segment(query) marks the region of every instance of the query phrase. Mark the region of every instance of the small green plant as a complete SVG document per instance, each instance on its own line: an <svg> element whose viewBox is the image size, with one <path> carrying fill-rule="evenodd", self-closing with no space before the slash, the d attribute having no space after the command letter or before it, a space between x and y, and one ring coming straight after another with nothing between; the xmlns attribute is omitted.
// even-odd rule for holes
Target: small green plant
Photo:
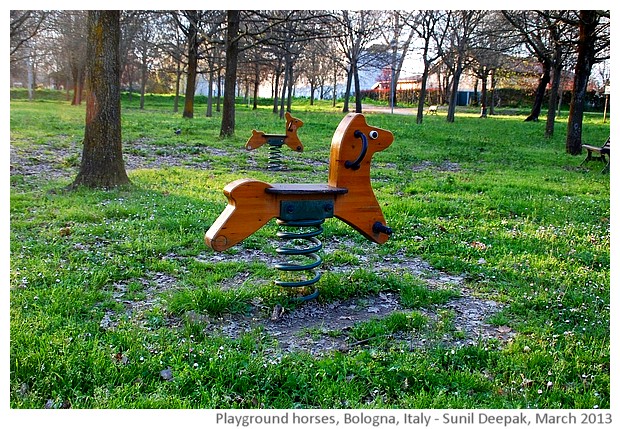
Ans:
<svg viewBox="0 0 620 429"><path fill-rule="evenodd" d="M427 284L421 279L413 277L409 275L405 275L402 283L400 287L401 301L404 306L411 308L417 308L424 307L435 304L441 304L446 302L449 300L458 296L458 292L448 289L430 289Z"/></svg>
<svg viewBox="0 0 620 429"><path fill-rule="evenodd" d="M409 332L419 330L425 326L427 322L427 318L420 314L415 312L408 313L402 312L394 312L383 318L378 318L369 321L356 324L351 330L350 336L358 341L363 340L369 340L374 339L385 340L388 335L400 332Z"/></svg>

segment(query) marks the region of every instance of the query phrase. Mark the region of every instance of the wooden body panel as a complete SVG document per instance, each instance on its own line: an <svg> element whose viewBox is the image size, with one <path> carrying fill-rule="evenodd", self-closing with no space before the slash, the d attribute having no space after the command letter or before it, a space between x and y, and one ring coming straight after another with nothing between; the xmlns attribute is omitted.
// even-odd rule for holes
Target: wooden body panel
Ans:
<svg viewBox="0 0 620 429"><path fill-rule="evenodd" d="M236 180L225 187L224 192L228 199L228 205L205 235L205 242L216 251L223 251L238 243L255 232L273 218L279 216L280 205L282 201L316 200L332 201L334 205L333 215L349 225L373 242L384 243L389 237L388 233L375 231L375 223L385 224L385 219L370 183L370 162L373 154L386 148L393 142L393 135L389 131L367 125L365 118L360 114L349 114L341 122L334 135L331 146L328 184L277 184L271 185L265 182L248 179Z"/></svg>

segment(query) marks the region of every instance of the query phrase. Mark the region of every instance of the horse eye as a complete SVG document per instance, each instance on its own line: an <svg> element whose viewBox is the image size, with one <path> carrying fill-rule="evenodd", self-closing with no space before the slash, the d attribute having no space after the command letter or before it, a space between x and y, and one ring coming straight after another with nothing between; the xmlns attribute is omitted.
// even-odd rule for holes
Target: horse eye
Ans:
<svg viewBox="0 0 620 429"><path fill-rule="evenodd" d="M377 139L378 137L378 132L376 130L372 130L371 132L370 130L369 137L372 139Z"/></svg>

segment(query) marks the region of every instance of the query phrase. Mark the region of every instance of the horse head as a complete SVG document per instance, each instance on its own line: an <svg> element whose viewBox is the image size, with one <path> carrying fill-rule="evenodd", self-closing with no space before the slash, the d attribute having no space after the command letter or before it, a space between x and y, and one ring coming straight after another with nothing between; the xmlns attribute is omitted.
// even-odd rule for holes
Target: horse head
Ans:
<svg viewBox="0 0 620 429"><path fill-rule="evenodd" d="M286 123L286 135L285 144L291 149L298 152L303 152L303 146L300 140L297 135L297 129L303 126L304 122L299 119L294 117L288 112L285 113Z"/></svg>
<svg viewBox="0 0 620 429"><path fill-rule="evenodd" d="M304 122L301 120L292 116L289 112L285 112L286 125L287 135L289 131L290 132L296 132L296 130L304 125Z"/></svg>
<svg viewBox="0 0 620 429"><path fill-rule="evenodd" d="M328 182L330 186L345 187L358 187L362 182L370 188L370 165L373 154L383 150L390 146L394 139L393 135L390 131L368 125L365 118L362 114L353 113L347 115L340 123L334 134L331 145L329 178Z"/></svg>

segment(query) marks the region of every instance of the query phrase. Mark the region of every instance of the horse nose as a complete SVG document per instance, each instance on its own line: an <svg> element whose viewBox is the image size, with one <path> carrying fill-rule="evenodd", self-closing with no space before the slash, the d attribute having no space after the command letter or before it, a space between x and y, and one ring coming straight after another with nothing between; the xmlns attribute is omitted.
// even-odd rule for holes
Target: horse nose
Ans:
<svg viewBox="0 0 620 429"><path fill-rule="evenodd" d="M378 138L378 131L374 130L373 130L369 132L369 137L374 140Z"/></svg>

